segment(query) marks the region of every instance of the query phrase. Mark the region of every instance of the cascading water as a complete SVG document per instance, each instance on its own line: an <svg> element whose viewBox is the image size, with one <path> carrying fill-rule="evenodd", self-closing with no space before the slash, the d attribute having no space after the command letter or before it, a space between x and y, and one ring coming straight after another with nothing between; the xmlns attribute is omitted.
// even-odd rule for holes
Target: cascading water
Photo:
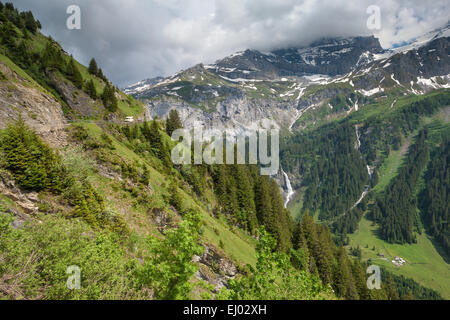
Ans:
<svg viewBox="0 0 450 320"><path fill-rule="evenodd" d="M282 172L285 180L285 184L287 189L287 196L285 204L285 208L287 208L287 206L291 198L294 194L294 192L289 178L287 174L286 174L283 169Z"/></svg>
<svg viewBox="0 0 450 320"><path fill-rule="evenodd" d="M360 134L358 128L359 127L355 127L357 139L358 145L358 149L359 151L361 147Z"/></svg>
<svg viewBox="0 0 450 320"><path fill-rule="evenodd" d="M367 164L367 168L369 179L369 184L367 185L360 198L354 205L352 208L354 208L360 204L369 191L370 189L370 182L372 179L372 169ZM358 145L358 150L360 150L361 146L360 136L361 138L361 136L359 132L358 127L356 127L356 133Z"/></svg>

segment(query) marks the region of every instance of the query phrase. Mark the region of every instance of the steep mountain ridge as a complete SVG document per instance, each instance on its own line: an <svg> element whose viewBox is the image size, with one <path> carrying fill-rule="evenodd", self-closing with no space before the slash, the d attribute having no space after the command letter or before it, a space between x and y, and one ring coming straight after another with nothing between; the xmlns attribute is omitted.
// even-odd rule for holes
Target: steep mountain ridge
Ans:
<svg viewBox="0 0 450 320"><path fill-rule="evenodd" d="M448 26L430 33L411 44L391 50L383 50L375 37L359 37L344 39L323 39L306 48L277 50L266 54L252 49L236 53L211 65L199 65L176 74L170 78L148 80L124 90L146 103L150 114L162 118L166 117L171 108L175 108L181 115L184 125L191 128L194 122L199 122L208 128L233 129L237 134L248 128L275 128L294 129L296 120L309 108L315 109L329 100L339 95L347 97L346 106L347 110L356 110L372 99L385 95L388 90L400 90L404 94L422 94L438 88L445 88L449 86Z"/></svg>
<svg viewBox="0 0 450 320"><path fill-rule="evenodd" d="M248 50L240 52L219 61L215 64L208 67L221 76L233 79L275 79L285 77L298 77L310 74L320 74L334 76L350 72L357 63L361 62L361 55L364 53L371 55L379 53L383 51L377 38L371 37L356 37L353 38L323 39L313 43L309 47L303 48L293 48L276 50L269 53L264 53L254 50Z"/></svg>

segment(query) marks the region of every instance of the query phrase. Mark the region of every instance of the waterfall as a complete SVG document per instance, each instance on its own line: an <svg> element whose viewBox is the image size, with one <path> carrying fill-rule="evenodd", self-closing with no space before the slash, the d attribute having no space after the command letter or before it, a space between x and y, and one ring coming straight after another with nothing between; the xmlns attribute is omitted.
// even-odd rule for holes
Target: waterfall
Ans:
<svg viewBox="0 0 450 320"><path fill-rule="evenodd" d="M373 172L369 165L367 165L368 176L369 178L369 183L365 188L360 198L354 205L352 208L354 208L360 204L370 190L370 182L372 179ZM359 132L358 127L355 127L356 131L357 140L358 144L358 150L360 150L361 146L360 136L361 138L361 136Z"/></svg>
<svg viewBox="0 0 450 320"><path fill-rule="evenodd" d="M367 165L367 168L369 177L369 181L373 180L372 179L373 172L369 165Z"/></svg>
<svg viewBox="0 0 450 320"><path fill-rule="evenodd" d="M360 134L358 128L359 127L355 127L357 139L358 145L358 149L359 151L361 147Z"/></svg>
<svg viewBox="0 0 450 320"><path fill-rule="evenodd" d="M287 174L286 174L283 169L282 172L285 180L285 184L287 189L287 198L284 206L287 208L287 206L291 198L294 194L294 192L289 178Z"/></svg>
<svg viewBox="0 0 450 320"><path fill-rule="evenodd" d="M359 200L353 205L352 209L359 205L362 201L369 191L371 186L367 185Z"/></svg>

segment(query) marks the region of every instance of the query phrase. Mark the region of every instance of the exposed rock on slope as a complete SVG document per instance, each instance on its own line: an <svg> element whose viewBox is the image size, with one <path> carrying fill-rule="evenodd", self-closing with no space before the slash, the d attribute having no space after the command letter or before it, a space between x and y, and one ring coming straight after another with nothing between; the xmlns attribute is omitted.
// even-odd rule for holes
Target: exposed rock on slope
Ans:
<svg viewBox="0 0 450 320"><path fill-rule="evenodd" d="M14 201L17 206L20 207L25 214L21 214L21 212L14 212L20 221L24 221L29 219L28 215L32 215L38 212L37 202L39 201L38 197L38 193L34 192L26 192L17 187L14 181L13 177L4 171L0 171L0 194L5 196Z"/></svg>
<svg viewBox="0 0 450 320"><path fill-rule="evenodd" d="M10 121L16 120L21 116L28 125L32 128L40 135L54 146L62 146L65 142L65 133L63 130L67 123L60 103L44 90L35 83L28 79L23 78L4 64L0 62L0 70L7 79L7 81L0 81L0 128L5 128Z"/></svg>
<svg viewBox="0 0 450 320"><path fill-rule="evenodd" d="M82 90L77 89L73 84L65 79L60 75L56 73L48 73L48 75L59 94L63 97L73 112L79 115L90 117L94 117L103 114L105 109L100 101L96 101L92 99Z"/></svg>

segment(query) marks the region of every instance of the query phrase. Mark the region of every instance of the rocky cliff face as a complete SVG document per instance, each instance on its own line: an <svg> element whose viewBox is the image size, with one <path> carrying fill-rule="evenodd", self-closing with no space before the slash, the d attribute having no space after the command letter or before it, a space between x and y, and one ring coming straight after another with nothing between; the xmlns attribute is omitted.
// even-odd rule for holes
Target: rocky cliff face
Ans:
<svg viewBox="0 0 450 320"><path fill-rule="evenodd" d="M76 87L70 82L63 78L60 74L52 72L47 72L47 77L51 80L54 87L70 108L71 113L73 113L73 116L96 117L104 114L105 109L102 104L100 100L94 100L82 90L81 90Z"/></svg>
<svg viewBox="0 0 450 320"><path fill-rule="evenodd" d="M179 113L185 127L191 129L197 123L202 125L203 130L212 130L216 129L227 130L234 133L234 135L238 135L246 130L256 130L260 128L270 129L275 128L279 129L281 126L288 127L292 121L292 115L296 112L297 104L294 102L279 102L268 99L266 100L253 100L245 96L240 95L238 96L229 96L224 100L219 102L209 110L207 111L194 107L187 102L167 97L163 98L157 102L148 101L148 106L152 117L165 118L171 109L176 109Z"/></svg>
<svg viewBox="0 0 450 320"><path fill-rule="evenodd" d="M0 82L0 128L5 128L10 121L16 120L21 116L28 125L32 128L40 135L54 146L62 146L65 142L65 134L64 129L67 123L60 103L32 80L20 75L11 69L6 64L0 62L0 72L4 75L5 79Z"/></svg>

